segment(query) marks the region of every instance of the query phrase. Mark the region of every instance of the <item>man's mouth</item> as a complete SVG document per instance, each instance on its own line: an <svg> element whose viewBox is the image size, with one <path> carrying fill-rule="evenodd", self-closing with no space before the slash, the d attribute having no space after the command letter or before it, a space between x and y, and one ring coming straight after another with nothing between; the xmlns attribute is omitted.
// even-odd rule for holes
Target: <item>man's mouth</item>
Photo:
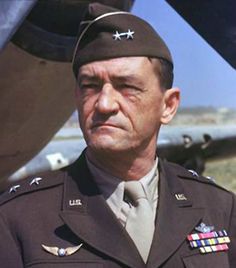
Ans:
<svg viewBox="0 0 236 268"><path fill-rule="evenodd" d="M107 128L105 127L110 128L120 128L117 124L106 122L97 122L93 124L92 127L93 128L104 128L102 127Z"/></svg>

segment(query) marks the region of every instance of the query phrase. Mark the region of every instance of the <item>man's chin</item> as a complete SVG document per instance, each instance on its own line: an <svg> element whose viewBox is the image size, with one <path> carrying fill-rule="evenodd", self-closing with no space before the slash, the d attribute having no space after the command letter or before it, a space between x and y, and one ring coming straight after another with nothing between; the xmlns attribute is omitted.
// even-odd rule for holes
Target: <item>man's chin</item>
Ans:
<svg viewBox="0 0 236 268"><path fill-rule="evenodd" d="M123 150L121 150L121 149L116 146L112 144L110 144L110 146L107 144L89 144L88 147L94 152L100 152L104 153L108 152L115 153Z"/></svg>
<svg viewBox="0 0 236 268"><path fill-rule="evenodd" d="M130 144L131 146L131 142L129 137L123 133L116 133L118 132L110 134L104 133L92 133L86 137L87 146L93 151L95 152L112 153L121 153L127 151L131 149Z"/></svg>
<svg viewBox="0 0 236 268"><path fill-rule="evenodd" d="M125 152L130 149L125 147L124 145L123 147L119 141L113 141L107 142L109 141L104 141L102 142L97 142L91 143L93 142L88 143L88 147L94 152L101 154L119 154L123 152Z"/></svg>
<svg viewBox="0 0 236 268"><path fill-rule="evenodd" d="M87 140L89 141L86 143L92 147L101 148L107 148L111 147L112 149L115 145L116 146L121 143L122 140L121 137L118 136L113 134L113 135L105 133L93 133L93 134L89 136Z"/></svg>

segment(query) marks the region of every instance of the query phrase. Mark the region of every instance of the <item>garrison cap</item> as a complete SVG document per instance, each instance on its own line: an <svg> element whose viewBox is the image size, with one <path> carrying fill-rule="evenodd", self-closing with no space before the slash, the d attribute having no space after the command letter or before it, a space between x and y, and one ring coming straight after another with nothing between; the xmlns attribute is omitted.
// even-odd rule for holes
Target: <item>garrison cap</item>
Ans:
<svg viewBox="0 0 236 268"><path fill-rule="evenodd" d="M152 27L150 24L138 17L128 12L121 11L112 7L103 5L98 3L93 3L88 5L88 9L83 20L80 25L78 40L75 49L72 64L73 62L73 70L76 77L78 73L79 68L83 65L90 62L109 59L111 58L135 56L143 56L160 58L165 60L173 66L172 58L168 48L162 39Z"/></svg>

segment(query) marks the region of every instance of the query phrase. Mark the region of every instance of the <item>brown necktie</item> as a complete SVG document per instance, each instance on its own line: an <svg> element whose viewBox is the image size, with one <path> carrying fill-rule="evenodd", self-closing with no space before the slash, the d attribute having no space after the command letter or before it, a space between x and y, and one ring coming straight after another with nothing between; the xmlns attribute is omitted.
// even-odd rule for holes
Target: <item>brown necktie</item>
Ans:
<svg viewBox="0 0 236 268"><path fill-rule="evenodd" d="M148 257L153 237L155 227L154 222L154 214L146 196L145 192L142 185L139 181L129 181L125 183L125 193L132 202L132 206L128 215L126 224L125 228L134 242L137 248L145 263L147 262Z"/></svg>

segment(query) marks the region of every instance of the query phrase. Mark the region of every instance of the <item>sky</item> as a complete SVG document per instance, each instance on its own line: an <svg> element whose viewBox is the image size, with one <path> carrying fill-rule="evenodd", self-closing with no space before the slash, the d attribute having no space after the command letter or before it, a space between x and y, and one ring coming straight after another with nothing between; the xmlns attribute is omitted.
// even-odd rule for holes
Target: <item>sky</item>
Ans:
<svg viewBox="0 0 236 268"><path fill-rule="evenodd" d="M236 108L236 71L196 32L191 27L176 11L163 0L136 0L132 12L137 15L148 21L164 39L171 51L174 60L175 68L175 73L174 85L181 89L181 107L192 106L207 106Z"/></svg>

